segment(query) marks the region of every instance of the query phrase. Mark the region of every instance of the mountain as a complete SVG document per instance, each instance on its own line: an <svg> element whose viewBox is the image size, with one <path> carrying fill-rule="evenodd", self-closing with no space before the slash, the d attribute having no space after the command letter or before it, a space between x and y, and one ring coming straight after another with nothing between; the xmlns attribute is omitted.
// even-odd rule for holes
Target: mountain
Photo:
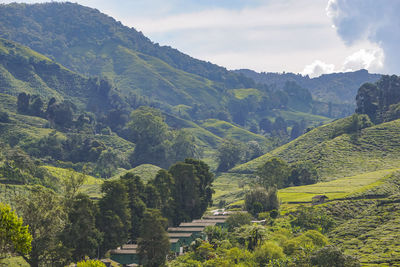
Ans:
<svg viewBox="0 0 400 267"><path fill-rule="evenodd" d="M278 88L283 88L286 82L294 82L310 91L314 99L323 102L330 102L338 104L352 104L354 105L357 92L361 85L367 82L375 82L382 76L379 74L371 74L366 70L363 69L358 71L341 73L324 74L315 78L310 78L308 75L304 76L300 74L288 73L264 73L266 72L259 73L246 69L243 69L234 71L248 77L259 83Z"/></svg>
<svg viewBox="0 0 400 267"><path fill-rule="evenodd" d="M161 103L173 105L181 104L192 105L197 102L209 107L218 107L224 88L246 88L255 85L252 80L231 72L219 66L192 58L174 49L153 43L141 33L132 28L127 27L95 9L90 8L70 3L49 3L32 5L20 4L0 5L0 13L4 14L0 19L0 37L15 41L27 46L53 59L72 70L85 75L107 77L124 93L128 95L134 91Z"/></svg>
<svg viewBox="0 0 400 267"><path fill-rule="evenodd" d="M108 96L112 94L113 89L106 81L95 78L88 78L67 69L61 65L38 53L28 48L11 41L0 38L0 93L2 93L16 96L20 93L25 93L33 95L39 95L47 100L54 98L59 101L64 100L69 100L75 103L80 109L95 112L101 110L105 112L113 106L110 102Z"/></svg>

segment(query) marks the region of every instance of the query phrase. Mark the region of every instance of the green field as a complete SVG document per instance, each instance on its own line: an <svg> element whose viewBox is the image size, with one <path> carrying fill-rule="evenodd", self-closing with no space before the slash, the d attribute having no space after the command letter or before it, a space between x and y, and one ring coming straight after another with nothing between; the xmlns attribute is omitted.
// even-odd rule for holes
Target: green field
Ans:
<svg viewBox="0 0 400 267"><path fill-rule="evenodd" d="M291 187L279 190L278 196L283 203L292 202L310 202L315 195L326 195L331 200L348 197L354 194L363 192L382 183L386 177L399 169L390 169L388 170L383 170L356 175L337 179L332 181L303 186Z"/></svg>

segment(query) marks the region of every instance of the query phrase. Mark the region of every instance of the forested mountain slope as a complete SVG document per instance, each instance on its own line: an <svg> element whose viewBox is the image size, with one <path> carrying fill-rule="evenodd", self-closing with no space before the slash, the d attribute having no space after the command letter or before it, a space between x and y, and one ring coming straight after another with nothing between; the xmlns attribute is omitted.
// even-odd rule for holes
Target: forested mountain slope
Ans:
<svg viewBox="0 0 400 267"><path fill-rule="evenodd" d="M366 70L362 70L351 72L327 74L324 74L318 77L312 78L298 74L290 73L258 73L251 70L244 69L235 71L255 80L256 82L265 84L279 88L283 87L286 82L292 81L309 90L315 99L324 102L341 103L354 104L355 97L359 88L363 83L370 82L375 82L382 76L379 74L371 74Z"/></svg>

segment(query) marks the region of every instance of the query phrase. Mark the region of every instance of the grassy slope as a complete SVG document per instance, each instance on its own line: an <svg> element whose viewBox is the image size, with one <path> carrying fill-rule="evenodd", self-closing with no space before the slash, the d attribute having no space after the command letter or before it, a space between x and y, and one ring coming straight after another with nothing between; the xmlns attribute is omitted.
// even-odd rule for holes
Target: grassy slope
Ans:
<svg viewBox="0 0 400 267"><path fill-rule="evenodd" d="M353 255L358 257L363 265L368 266L399 266L400 258L400 241L398 237L400 236L400 172L394 172L383 179L374 187L361 193L356 194L362 198L358 200L334 202L324 205L328 212L335 216L339 222L328 234L333 243L341 248L348 254Z"/></svg>
<svg viewBox="0 0 400 267"><path fill-rule="evenodd" d="M315 165L324 179L331 179L354 175L372 171L399 167L400 153L400 133L398 130L400 126L400 120L390 122L363 129L358 137L354 138L348 134L344 134L332 139L332 134L335 129L341 127L351 118L346 118L317 128L291 142L276 149L252 161L238 166L232 170L232 172L251 173L261 164L272 157L280 157L290 163L301 161L308 161Z"/></svg>
<svg viewBox="0 0 400 267"><path fill-rule="evenodd" d="M147 181L151 179L155 178L155 177L157 173L161 168L157 166L149 164L143 164L129 170L124 170L118 174L112 177L111 179L118 179L119 177L124 175L129 172L139 176L143 181Z"/></svg>
<svg viewBox="0 0 400 267"><path fill-rule="evenodd" d="M202 127L216 135L222 138L232 138L241 141L241 142L256 141L262 144L268 143L268 139L261 135L259 135L238 127L228 122L215 119L209 119L201 124Z"/></svg>
<svg viewBox="0 0 400 267"><path fill-rule="evenodd" d="M91 197L100 197L101 195L100 189L101 185L103 182L103 180L89 175L85 175L80 173L73 170L61 168L50 166L45 166L48 171L59 180L61 184L71 177L72 176L76 177L80 175L84 175L85 179L84 183L80 190L84 193L88 194Z"/></svg>

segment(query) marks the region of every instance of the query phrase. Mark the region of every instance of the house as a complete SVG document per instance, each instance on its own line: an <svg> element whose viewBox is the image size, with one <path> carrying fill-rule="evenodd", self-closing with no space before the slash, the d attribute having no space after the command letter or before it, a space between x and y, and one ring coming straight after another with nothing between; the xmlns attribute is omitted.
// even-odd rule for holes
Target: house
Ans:
<svg viewBox="0 0 400 267"><path fill-rule="evenodd" d="M194 233L188 232L179 232L177 233L168 233L169 238L172 239L179 239L182 243L183 246L189 246L196 238Z"/></svg>
<svg viewBox="0 0 400 267"><path fill-rule="evenodd" d="M135 264L139 264L139 260L138 249L136 244L126 244L121 247L113 250L110 250L110 259L123 265Z"/></svg>
<svg viewBox="0 0 400 267"><path fill-rule="evenodd" d="M178 238L170 238L169 240L171 244L170 250L176 254L179 255L183 254L183 247L184 245L182 241Z"/></svg>
<svg viewBox="0 0 400 267"><path fill-rule="evenodd" d="M317 195L313 197L312 198L312 205L315 205L324 203L328 198L326 195Z"/></svg>

